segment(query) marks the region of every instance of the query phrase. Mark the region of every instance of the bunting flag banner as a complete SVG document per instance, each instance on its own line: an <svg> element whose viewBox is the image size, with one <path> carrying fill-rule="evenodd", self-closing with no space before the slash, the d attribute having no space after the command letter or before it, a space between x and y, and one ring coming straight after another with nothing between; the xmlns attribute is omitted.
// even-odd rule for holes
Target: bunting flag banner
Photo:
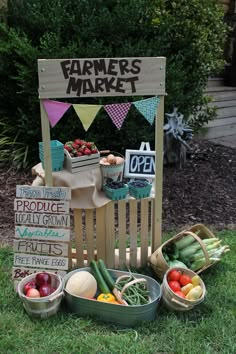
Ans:
<svg viewBox="0 0 236 354"><path fill-rule="evenodd" d="M42 100L43 104L45 109L52 128L55 126L69 108L70 108L71 104L67 103L49 100Z"/></svg>
<svg viewBox="0 0 236 354"><path fill-rule="evenodd" d="M116 126L119 130L121 129L123 122L127 115L131 105L130 101L126 103L116 104L104 105L104 108L110 117L112 121Z"/></svg>
<svg viewBox="0 0 236 354"><path fill-rule="evenodd" d="M151 125L153 124L158 106L160 101L159 97L154 97L150 98L133 102L134 105L145 118Z"/></svg>
<svg viewBox="0 0 236 354"><path fill-rule="evenodd" d="M103 105L95 105L77 104L73 104L73 108L74 108L76 113L80 119L82 123L85 130L87 131L90 126L95 118L96 116L96 115L102 106Z"/></svg>

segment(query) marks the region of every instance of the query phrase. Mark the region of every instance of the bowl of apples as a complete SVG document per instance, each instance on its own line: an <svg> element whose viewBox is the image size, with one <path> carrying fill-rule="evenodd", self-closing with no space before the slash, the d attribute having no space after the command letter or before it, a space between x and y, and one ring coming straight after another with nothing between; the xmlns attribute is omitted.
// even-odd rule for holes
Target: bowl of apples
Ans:
<svg viewBox="0 0 236 354"><path fill-rule="evenodd" d="M30 275L22 279L19 284L17 290L20 297L22 299L24 308L28 314L32 317L39 318L46 318L50 317L54 315L58 312L63 295L63 284L62 279L60 275L49 272L45 272L41 271Z"/></svg>

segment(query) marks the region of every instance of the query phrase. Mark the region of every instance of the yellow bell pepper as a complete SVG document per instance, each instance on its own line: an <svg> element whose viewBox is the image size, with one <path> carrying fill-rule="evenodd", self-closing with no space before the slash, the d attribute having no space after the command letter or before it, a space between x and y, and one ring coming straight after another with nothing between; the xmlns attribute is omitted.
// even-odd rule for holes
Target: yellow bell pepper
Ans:
<svg viewBox="0 0 236 354"><path fill-rule="evenodd" d="M97 297L97 301L106 302L112 303L112 302L116 301L116 299L113 295L109 293L107 294L102 293Z"/></svg>
<svg viewBox="0 0 236 354"><path fill-rule="evenodd" d="M192 288L193 290L193 284L190 283L181 288L181 291L184 293L185 297Z"/></svg>
<svg viewBox="0 0 236 354"><path fill-rule="evenodd" d="M194 287L187 293L186 298L188 300L194 301L198 300L201 296L203 292L203 290L200 285L198 285Z"/></svg>
<svg viewBox="0 0 236 354"><path fill-rule="evenodd" d="M192 281L192 283L194 287L198 285L200 285L201 281L199 276L198 275L194 275L196 276L193 276Z"/></svg>

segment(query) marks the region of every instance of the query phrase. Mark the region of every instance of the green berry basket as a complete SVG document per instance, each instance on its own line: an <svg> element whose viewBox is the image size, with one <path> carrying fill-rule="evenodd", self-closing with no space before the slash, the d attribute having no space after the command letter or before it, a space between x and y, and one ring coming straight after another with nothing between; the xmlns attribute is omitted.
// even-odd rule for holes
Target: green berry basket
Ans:
<svg viewBox="0 0 236 354"><path fill-rule="evenodd" d="M128 193L129 189L127 184L124 185L124 187L118 188L116 189L110 188L104 184L103 187L103 191L104 189L105 194L109 199L114 200L118 200L125 199Z"/></svg>
<svg viewBox="0 0 236 354"><path fill-rule="evenodd" d="M53 141L50 141L51 156L52 166L52 171L60 171L63 169L64 159L64 146L61 142L56 140L52 140ZM44 159L45 161L44 154L44 149L43 142L39 142L39 153L40 161L42 162L42 166L44 169Z"/></svg>
<svg viewBox="0 0 236 354"><path fill-rule="evenodd" d="M146 198L150 196L151 189L153 185L146 181L142 181L142 185L143 184L145 185L142 187L140 187L133 185L133 182L128 182L129 192L131 196L137 199Z"/></svg>

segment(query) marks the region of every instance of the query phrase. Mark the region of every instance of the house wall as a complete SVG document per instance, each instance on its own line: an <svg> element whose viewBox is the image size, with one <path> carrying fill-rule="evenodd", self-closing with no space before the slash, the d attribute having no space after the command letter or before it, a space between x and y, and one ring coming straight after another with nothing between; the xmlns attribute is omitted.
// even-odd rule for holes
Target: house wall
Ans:
<svg viewBox="0 0 236 354"><path fill-rule="evenodd" d="M217 118L204 126L198 133L195 137L197 139L204 140L225 139L232 136L236 135L236 87L224 86L223 78L213 78L208 80L208 85L205 91L205 94L213 97L213 102L209 105L217 107Z"/></svg>

